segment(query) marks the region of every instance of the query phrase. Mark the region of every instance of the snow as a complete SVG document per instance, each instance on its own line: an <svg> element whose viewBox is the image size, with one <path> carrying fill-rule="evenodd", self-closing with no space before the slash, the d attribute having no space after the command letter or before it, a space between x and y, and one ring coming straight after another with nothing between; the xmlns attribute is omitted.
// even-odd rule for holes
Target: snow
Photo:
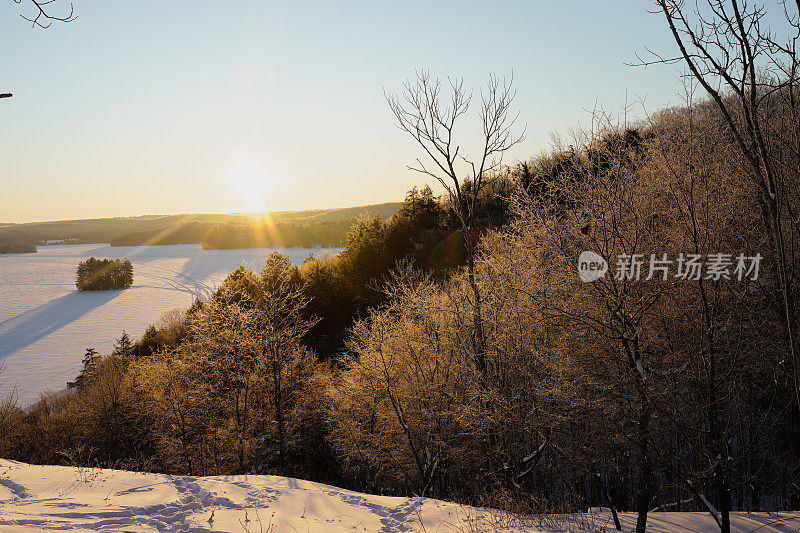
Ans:
<svg viewBox="0 0 800 533"><path fill-rule="evenodd" d="M56 530L84 531L279 532L287 531L318 532L393 532L432 531L449 532L485 531L502 532L613 531L609 512L595 509L589 514L545 516L518 520L497 511L478 509L432 499L416 497L394 497L367 495L322 484L285 477L257 475L194 477L60 466L37 466L0 459L0 531L22 532ZM800 513L737 513L732 516L732 532L741 533L757 530L762 533L796 531L800 524ZM649 515L648 532L710 532L719 530L709 514L656 512ZM632 531L635 525L635 513L620 513L624 531Z"/></svg>
<svg viewBox="0 0 800 533"><path fill-rule="evenodd" d="M0 379L0 399L15 387L19 402L26 405L36 400L41 391L62 389L77 375L85 348L94 347L101 354L111 351L115 339L125 330L133 338L140 336L148 325L157 321L163 313L190 305L195 294L217 286L228 273L244 263L260 269L269 249L248 249L203 251L200 245L180 245L137 247L112 247L104 245L39 246L39 253L0 255L0 363L5 367ZM134 286L123 291L78 292L73 283L78 262L91 256L102 258L129 257L134 267ZM298 265L311 253L318 254L327 249L277 248Z"/></svg>

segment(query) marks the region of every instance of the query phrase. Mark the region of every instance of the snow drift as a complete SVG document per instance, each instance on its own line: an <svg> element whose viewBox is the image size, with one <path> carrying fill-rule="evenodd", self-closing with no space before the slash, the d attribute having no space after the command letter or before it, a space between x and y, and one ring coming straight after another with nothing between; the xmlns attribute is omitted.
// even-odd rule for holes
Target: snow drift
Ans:
<svg viewBox="0 0 800 533"><path fill-rule="evenodd" d="M194 477L58 466L37 466L0 459L0 531L28 531L69 530L73 531L272 532L294 531L301 532L409 532L413 531L436 532L520 531L535 532L566 531L612 531L611 518L606 512L581 515L538 517L522 520L494 511L477 509L426 498L409 498L366 495L318 483L283 477L258 475ZM800 526L800 513L760 514L737 513L733 519L733 531L742 532L758 531L762 533L797 531ZM702 513L652 513L649 530L656 532L676 531L691 532L718 530L712 518ZM635 525L635 515L623 513L621 517L627 532Z"/></svg>

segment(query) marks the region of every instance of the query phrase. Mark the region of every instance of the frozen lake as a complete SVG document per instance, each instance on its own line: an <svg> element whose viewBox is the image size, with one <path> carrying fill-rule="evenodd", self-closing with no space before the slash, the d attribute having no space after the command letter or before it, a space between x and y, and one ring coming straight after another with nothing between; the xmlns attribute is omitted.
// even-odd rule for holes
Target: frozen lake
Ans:
<svg viewBox="0 0 800 533"><path fill-rule="evenodd" d="M77 375L85 349L92 347L102 354L110 353L116 338L125 330L134 340L169 310L188 307L197 293L205 292L220 284L227 274L243 264L260 269L270 249L202 250L200 245L180 245L137 247L114 247L98 245L41 246L38 253L0 255L0 362L4 367L0 380L0 396L4 396L15 387L20 404L26 405L36 400L42 390L62 390ZM122 291L79 292L74 288L75 272L78 262L92 256L99 258L129 258L134 266L134 286ZM341 249L277 248L297 265L311 254L336 253Z"/></svg>

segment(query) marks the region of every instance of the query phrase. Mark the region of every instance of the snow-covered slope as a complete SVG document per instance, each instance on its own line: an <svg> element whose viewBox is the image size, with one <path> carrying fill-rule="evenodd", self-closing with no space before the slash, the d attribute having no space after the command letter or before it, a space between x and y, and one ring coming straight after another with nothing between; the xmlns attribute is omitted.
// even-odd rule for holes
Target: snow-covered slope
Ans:
<svg viewBox="0 0 800 533"><path fill-rule="evenodd" d="M519 531L596 531L611 530L607 513L588 515L538 518L519 523L502 514L424 498L404 498L366 495L322 484L278 476L225 476L201 478L110 470L52 466L36 466L0 459L0 532L67 530L75 531L290 532L392 532L415 531L438 532ZM656 532L673 531L713 531L717 528L709 516L698 513L653 513L648 530ZM735 515L733 530L739 532L797 531L800 526L800 513L777 515ZM636 521L634 515L622 514L628 532Z"/></svg>

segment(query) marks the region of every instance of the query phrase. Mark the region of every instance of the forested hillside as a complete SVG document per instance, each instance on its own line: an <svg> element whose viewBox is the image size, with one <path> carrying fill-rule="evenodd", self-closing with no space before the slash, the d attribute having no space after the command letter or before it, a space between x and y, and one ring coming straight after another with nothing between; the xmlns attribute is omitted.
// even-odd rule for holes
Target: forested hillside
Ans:
<svg viewBox="0 0 800 533"><path fill-rule="evenodd" d="M426 189L413 189L392 219L362 218L349 233L342 253L294 267L280 254L271 254L262 272L237 269L210 299L149 329L138 342L121 341L115 353L88 359L77 387L65 395L46 397L28 413L6 404L0 448L4 456L35 463L59 463L67 455L80 463L200 475L251 472L290 473L370 492L425 495L515 509L565 511L612 503L618 510L635 510L642 485L662 508L703 510L703 497L720 505L719 478L724 475L732 509L773 509L792 506L797 462L792 363L782 355L786 350L771 242L763 230L758 196L743 179L740 162L730 138L720 133L720 115L710 102L699 102L657 113L651 121L633 125L598 124L601 134L506 169L481 190L475 208L477 247L472 281L469 274L466 242L450 202ZM608 275L588 284L579 279L577 258L586 249L608 260ZM705 261L722 253L728 269L719 274L685 275L690 254ZM619 273L619 256L644 258L640 278ZM473 331L476 286L482 298L482 347ZM651 257L672 262L651 274ZM796 202L797 187L790 187L785 201Z"/></svg>
<svg viewBox="0 0 800 533"><path fill-rule="evenodd" d="M384 218L390 217L397 210L398 202L336 209L278 212L263 216L233 214L229 215L204 214L162 215L26 223L18 224L0 224L0 242L15 241L34 243L43 243L49 241L68 241L72 243L110 243L121 246L201 243L209 228L219 224L231 223L248 225L266 220L291 224L295 227L304 227L309 224L337 224L344 220L353 220L361 216L379 215ZM303 246L300 244L289 244L289 246Z"/></svg>
<svg viewBox="0 0 800 533"><path fill-rule="evenodd" d="M35 464L105 467L194 476L268 474L297 477L382 496L429 497L507 513L508 520L609 510L605 528L651 530L662 512L702 512L721 533L735 532L743 512L774 513L776 522L752 521L757 530L784 520L777 513L800 510L800 58L800 14L790 2L780 4L770 20L762 3L654 1L676 49L641 61L641 66L681 63L686 69L680 105L650 111L630 121L627 107L617 114L594 111L587 127L532 158L511 163L504 157L523 147L512 79L492 75L479 91L422 70L385 98L396 125L421 156L409 168L434 184L410 189L401 203L267 218L150 218L60 223L74 239L109 234L131 223L146 243L200 234L200 224L211 224L203 237L204 248L342 243L341 253L310 257L299 265L271 250L259 271L243 264L186 309L172 311L134 340L123 332L111 354L87 349L80 372L61 394L44 394L34 406L19 406L12 395L0 404L0 457ZM51 230L17 224L6 230L35 237ZM477 142L464 141L462 125L476 119ZM28 494L14 484L10 489L20 501ZM777 33L765 27L773 18L782 25Z"/></svg>

